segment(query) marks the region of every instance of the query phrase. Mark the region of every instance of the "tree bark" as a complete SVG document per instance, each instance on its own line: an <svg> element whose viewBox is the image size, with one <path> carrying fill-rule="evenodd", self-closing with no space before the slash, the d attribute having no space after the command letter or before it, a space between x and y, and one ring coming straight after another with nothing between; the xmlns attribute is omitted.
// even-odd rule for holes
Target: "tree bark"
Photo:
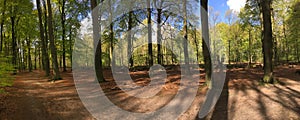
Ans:
<svg viewBox="0 0 300 120"><path fill-rule="evenodd" d="M273 45L274 55L274 66L278 66L277 65L279 61L278 50L278 42L276 34L275 34L272 32L273 37L272 40L273 38L273 43L274 47ZM273 8L270 8L271 12L271 18L272 16L271 21L273 20L273 24L271 25L275 26L271 29L273 30L271 31L275 31L276 29L276 25L274 24L275 22L275 14Z"/></svg>
<svg viewBox="0 0 300 120"><path fill-rule="evenodd" d="M297 62L300 63L300 59L299 46L299 39L296 39L296 43L295 46L296 50L296 54ZM297 33L298 33L298 32L297 31Z"/></svg>
<svg viewBox="0 0 300 120"><path fill-rule="evenodd" d="M231 65L231 40L229 38L228 43L228 64Z"/></svg>
<svg viewBox="0 0 300 120"><path fill-rule="evenodd" d="M287 64L289 61L289 52L288 41L286 33L286 29L285 20L283 20L283 31L285 43L285 54Z"/></svg>
<svg viewBox="0 0 300 120"><path fill-rule="evenodd" d="M0 28L1 26L0 31L0 40L1 38L0 43L0 53L2 53L3 49L3 43L4 39L3 34L4 20L1 21L1 25ZM3 15L3 14L2 13L2 15Z"/></svg>
<svg viewBox="0 0 300 120"><path fill-rule="evenodd" d="M183 45L184 49L184 59L186 67L188 67L189 63L189 59L188 46L188 30L187 15L187 0L182 1L184 2L183 5L184 21L184 29L183 27L184 35Z"/></svg>
<svg viewBox="0 0 300 120"><path fill-rule="evenodd" d="M132 53L132 41L131 37L132 35L132 31L131 33L133 23L132 19L133 11L130 11L129 14L128 29L127 34L128 32L127 41L127 48L128 46L127 52L127 56L128 54L127 58L129 61L128 65L131 67L133 67L133 61L131 51Z"/></svg>
<svg viewBox="0 0 300 120"><path fill-rule="evenodd" d="M28 54L27 60L28 68L29 72L32 72L32 67L31 54L31 48L30 50L31 46L31 43L30 38L25 38L28 40L26 41L28 50L27 53L28 51L27 56Z"/></svg>
<svg viewBox="0 0 300 120"><path fill-rule="evenodd" d="M17 47L16 49L17 45L15 30L15 16L12 16L10 17L11 21L11 28L12 34L11 32L12 38L12 49L11 47L12 53L12 63L15 67L16 70L17 66L17 49L16 51ZM16 74L17 71L14 70L14 74Z"/></svg>
<svg viewBox="0 0 300 120"><path fill-rule="evenodd" d="M95 65L95 69L98 83L99 82L105 82L106 80L104 79L102 65L102 51L101 38L100 34L101 30L100 24L98 22L99 15L101 20L101 15L97 13L100 11L96 10L93 10L96 8L97 4L96 0L91 0L92 19L93 29L93 34L95 54L95 61L94 59Z"/></svg>
<svg viewBox="0 0 300 120"><path fill-rule="evenodd" d="M73 53L72 45L73 47L72 36L72 25L70 25L69 32L69 48L70 54L69 52L70 58L70 65L71 67L73 62L72 59L72 53L73 55L72 51Z"/></svg>
<svg viewBox="0 0 300 120"><path fill-rule="evenodd" d="M252 66L251 67L252 61L252 46L251 33L251 29L250 27L248 33L249 31L248 36L249 34L248 38L249 36L248 41L249 39L249 43L248 46L249 44L248 48L249 46L248 50L249 48L248 53L248 67L251 68Z"/></svg>
<svg viewBox="0 0 300 120"><path fill-rule="evenodd" d="M41 57L42 59L41 54L41 49L40 47L38 52L39 62L39 69L42 69L42 62Z"/></svg>
<svg viewBox="0 0 300 120"><path fill-rule="evenodd" d="M37 46L35 46L34 51L34 70L37 70Z"/></svg>
<svg viewBox="0 0 300 120"><path fill-rule="evenodd" d="M152 21L151 12L152 14L151 10L150 6L151 8L150 0L147 0L147 12L148 16L147 14L148 22L148 54L149 66L152 66L153 64L153 55L152 40L152 23L151 19Z"/></svg>
<svg viewBox="0 0 300 120"><path fill-rule="evenodd" d="M157 13L158 11L157 16L157 37L158 47L157 58L158 64L162 64L160 65L164 64L162 62L162 41L161 28L161 24L162 20L161 22L162 9L158 8L157 9Z"/></svg>
<svg viewBox="0 0 300 120"><path fill-rule="evenodd" d="M66 17L65 12L65 5L66 1L64 0L62 0L61 15L62 32L62 47L63 51L61 52L63 52L62 57L63 70L64 72L67 71L66 68L66 54L65 41L65 37L66 33L65 24Z"/></svg>
<svg viewBox="0 0 300 120"><path fill-rule="evenodd" d="M264 75L263 82L268 83L273 83L273 65L272 61L273 55L273 43L272 32L271 15L271 0L261 0L262 9L263 19L263 45L264 63Z"/></svg>
<svg viewBox="0 0 300 120"><path fill-rule="evenodd" d="M9 46L9 42L8 41L4 41L5 50L4 54L7 56L11 55L9 53L10 49ZM7 38L5 33L3 34L4 38L4 39L8 38L8 36Z"/></svg>
<svg viewBox="0 0 300 120"><path fill-rule="evenodd" d="M51 1L49 0L47 0L48 12L48 30L49 34L50 46L52 58L52 62L54 71L54 76L53 80L55 81L56 80L60 80L62 79L59 72L57 57L57 52L55 44L53 31L52 18L52 10Z"/></svg>
<svg viewBox="0 0 300 120"><path fill-rule="evenodd" d="M4 38L3 34L4 20L5 18L4 17L6 9L6 0L2 1L4 2L3 6L4 4L3 8L1 22L1 24L0 28L1 26L0 33L0 40L1 38L0 45L0 54L3 50L3 44Z"/></svg>
<svg viewBox="0 0 300 120"><path fill-rule="evenodd" d="M47 76L50 76L50 72L49 57L47 51L47 46L45 42L45 33L43 25L42 16L42 12L40 4L40 0L36 0L37 7L38 13L39 24L40 36L40 44L42 48L41 47L42 55L42 60L43 68L45 72L46 77Z"/></svg>
<svg viewBox="0 0 300 120"><path fill-rule="evenodd" d="M109 12L110 18L109 16L110 26L110 58L111 66L115 66L115 61L113 53L114 47L114 36L113 25L114 27L113 18L113 13L112 8L113 10L111 3L113 1L109 0L108 4L109 2Z"/></svg>
<svg viewBox="0 0 300 120"><path fill-rule="evenodd" d="M299 46L300 48L299 43L299 41L298 38L296 44L297 42L296 50L297 48L297 57L298 63L300 63L300 59Z"/></svg>
<svg viewBox="0 0 300 120"><path fill-rule="evenodd" d="M50 66L49 51L49 47L48 42L49 44L49 38L47 33L48 33L47 27L48 25L47 26L48 22L47 9L46 2L47 1L43 0L42 1L44 5L43 4L44 10L44 20L45 18L44 25L44 31L45 35L43 36L45 36L45 40L43 41L46 43L44 43L46 47L46 53L48 57L47 58L46 63L47 61L46 66L47 64L50 70Z"/></svg>
<svg viewBox="0 0 300 120"><path fill-rule="evenodd" d="M199 45L197 39L197 30L195 26L194 31L194 42L196 46L196 55L197 59L196 57L197 63L198 65L199 63Z"/></svg>
<svg viewBox="0 0 300 120"><path fill-rule="evenodd" d="M211 81L212 69L212 65L210 53L210 42L209 35L208 18L208 12L207 14L208 6L208 0L201 0L201 16L202 34L203 36L202 41L203 55L204 59L205 73L206 84L210 89L212 86Z"/></svg>

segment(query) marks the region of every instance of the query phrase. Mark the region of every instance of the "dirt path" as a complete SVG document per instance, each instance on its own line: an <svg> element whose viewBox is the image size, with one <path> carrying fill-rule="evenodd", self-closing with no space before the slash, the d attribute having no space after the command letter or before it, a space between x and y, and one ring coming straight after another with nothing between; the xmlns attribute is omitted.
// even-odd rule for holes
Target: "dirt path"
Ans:
<svg viewBox="0 0 300 120"><path fill-rule="evenodd" d="M282 119L296 120L300 120L300 75L295 74L295 69L291 69L287 67L280 67L275 70L276 77L281 84L261 86L259 82L263 71L259 69L233 69L228 71L225 87L215 109L208 118L216 120L244 120L248 119L265 120L284 120ZM55 83L47 82L47 80L40 71L35 71L31 73L22 73L17 76L13 86L6 88L7 94L0 94L0 120L39 120L43 119L56 120L91 120L95 119L85 108L78 97L71 72L62 73L64 79ZM173 82L168 83L161 93L151 99L140 100L131 97L123 93L119 89L115 89L117 85L112 82L112 75L105 71L106 79L111 81L100 85L107 92L107 96L117 105L125 110L139 112L146 112L153 111L168 103L176 93L178 88L178 82L180 75L178 71L171 71L172 74L167 78ZM206 90L202 89L197 95L190 108L185 113L181 115L180 120L190 120L195 118L200 108L205 96ZM133 72L132 77L142 84L148 83L149 79L144 78L147 72ZM204 73L199 75L203 77Z"/></svg>
<svg viewBox="0 0 300 120"><path fill-rule="evenodd" d="M13 116L11 116L13 120L14 119L32 119L36 120L45 118L49 118L49 114L46 111L45 107L42 102L44 102L38 98L34 97L36 96L30 92L30 91L38 89L38 86L35 86L29 87L20 80L18 80L17 82L16 80L15 86L17 86L19 90L18 91L14 91L11 93L17 97L13 100L17 106L17 107Z"/></svg>
<svg viewBox="0 0 300 120"><path fill-rule="evenodd" d="M38 120L45 119L49 120L68 119L79 119L77 120L86 119L93 119L93 118L84 107L80 101L78 97L73 83L70 74L66 73L64 76L65 80L60 81L56 83L47 82L47 78L41 76L43 75L40 71L36 71L32 73L22 73L17 76L15 81L13 87L6 88L7 94L1 95L0 101L3 106L0 109L0 120Z"/></svg>

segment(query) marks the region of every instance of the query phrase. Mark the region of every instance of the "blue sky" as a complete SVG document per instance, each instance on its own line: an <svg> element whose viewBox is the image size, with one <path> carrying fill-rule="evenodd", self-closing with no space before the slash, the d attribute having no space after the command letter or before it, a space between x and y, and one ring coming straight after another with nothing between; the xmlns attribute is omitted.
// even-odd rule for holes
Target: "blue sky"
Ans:
<svg viewBox="0 0 300 120"><path fill-rule="evenodd" d="M219 11L220 12L224 12L225 14L226 10L231 9L232 9L237 12L239 12L240 8L242 8L245 4L246 0L209 0L209 6L212 6L214 9Z"/></svg>
<svg viewBox="0 0 300 120"><path fill-rule="evenodd" d="M213 7L213 9L216 13L217 10L220 14L220 18L221 20L224 19L226 11L230 9L231 9L236 12L240 12L239 11L245 4L246 0L209 0L209 6Z"/></svg>
<svg viewBox="0 0 300 120"><path fill-rule="evenodd" d="M227 0L210 0L209 2L209 6L213 7L214 9L215 10L224 13L222 12L226 13L224 12L229 9L229 6L227 4Z"/></svg>

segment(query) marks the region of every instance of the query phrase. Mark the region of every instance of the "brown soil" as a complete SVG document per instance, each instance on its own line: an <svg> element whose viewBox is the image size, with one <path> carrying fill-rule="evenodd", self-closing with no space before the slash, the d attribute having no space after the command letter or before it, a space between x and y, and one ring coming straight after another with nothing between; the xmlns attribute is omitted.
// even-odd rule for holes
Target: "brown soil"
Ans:
<svg viewBox="0 0 300 120"><path fill-rule="evenodd" d="M238 120L250 119L265 120L277 120L288 119L295 120L300 119L300 76L294 72L300 68L299 66L295 68L290 68L287 66L280 66L275 71L276 78L280 83L273 85L261 85L259 81L263 77L263 72L260 68L254 69L245 69L241 68L228 70L227 74L226 83L215 109L207 118L217 120L221 119ZM74 119L83 120L95 119L85 108L78 97L71 72L62 73L64 79L54 83L48 82L48 79L44 77L41 71L35 71L31 73L21 73L17 75L13 86L4 88L7 93L0 95L0 120L34 120L47 119L54 120L61 119L65 120ZM117 105L125 110L137 112L147 112L156 110L165 105L174 97L178 90L178 85L180 77L180 71L172 70L168 72L168 81L162 91L150 99L137 99L129 96L120 90L113 81L109 71L105 71L105 77L108 82L100 84L107 96ZM205 97L207 89L202 86L204 80L200 79L201 89L199 89L197 96L194 100L191 107L186 112L180 116L179 120L189 120L195 118ZM138 72L132 72L131 75L137 84L146 85L149 81L146 70ZM199 75L203 78L204 74Z"/></svg>

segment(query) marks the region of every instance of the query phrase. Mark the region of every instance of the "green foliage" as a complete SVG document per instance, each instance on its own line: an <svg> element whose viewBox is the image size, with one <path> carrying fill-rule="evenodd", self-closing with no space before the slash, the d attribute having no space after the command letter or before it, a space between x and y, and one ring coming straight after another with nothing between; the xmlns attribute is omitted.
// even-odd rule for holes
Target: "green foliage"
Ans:
<svg viewBox="0 0 300 120"><path fill-rule="evenodd" d="M225 16L220 16L220 13L210 8L211 17L209 18L210 26L210 36L212 47L211 53L216 56L226 56L225 63L229 60L234 63L248 62L250 57L252 62L263 62L262 51L262 40L261 27L262 21L260 3L256 0L247 0L246 5L238 15L231 10L226 11ZM53 22L55 42L57 49L57 53L60 59L65 51L70 63L73 62L87 66L93 65L93 53L86 53L93 50L93 40L92 33L83 36L82 40L78 40L81 33L81 24L84 20L91 12L89 2L84 0L65 0L65 22L64 29L61 24L62 4L62 0L52 0ZM4 29L3 33L5 33L3 47L3 52L11 56L12 31L10 17L15 17L15 28L17 44L17 54L18 67L29 62L26 59L30 54L38 60L43 57L37 55L41 52L41 43L39 43L39 31L38 26L37 11L34 7L32 0L6 1L6 5L4 5L4 0L0 1L0 20L4 22ZM285 60L294 61L299 60L300 49L299 47L300 23L299 0L277 0L272 2L272 15L274 15L272 19L274 41L277 40L277 45L279 60ZM113 21L113 39L110 35L109 26L102 26L101 43L102 41L102 62L104 66L110 66L110 52L111 42L113 42L114 48L118 48L117 57L124 57L127 53L127 32L129 28L129 14L125 12L129 9L135 9L128 7L124 7L117 5L113 5L115 9L113 9L113 13L124 13ZM162 18L163 38L162 45L171 45L173 50L180 50L184 47L181 42L175 39L177 35L183 36L183 17L167 11L173 11L182 10L181 1L159 1L152 1L151 7L156 8L160 3L163 9ZM148 50L147 45L137 48L134 43L140 41L145 42L146 37L140 37L140 35L146 35L148 29L141 29L147 25L147 10L140 9L132 12L132 37L132 50L134 65L139 66L147 64L147 58ZM190 1L188 4L188 21L190 22L188 26L188 41L194 51L198 50L198 56L190 54L190 58L197 58L200 63L204 61L202 53L202 40L201 29L199 29L200 19L196 16L193 13L197 3ZM177 64L184 59L184 55L174 56L171 51L162 47L164 64ZM1 81L3 77L9 77L9 72L14 69L9 63L10 57L1 56L0 62L1 64L0 73ZM107 23L109 19L105 20L109 14L108 6L102 6L100 13L104 14L99 22ZM157 9L151 9L152 13L152 26L156 27ZM77 45L74 50L80 56L73 61L71 61L73 46L77 38ZM126 4L136 6L140 5L124 0L123 1L111 0L115 3ZM153 45L154 62L157 62L157 45ZM124 42L125 46L118 46L118 42ZM117 59L116 64L126 64ZM62 36L65 36L65 42L62 41ZM63 52L63 43L66 49ZM63 29L67 32L63 35ZM8 85L5 83L1 82L2 85ZM26 45L29 40L30 45ZM172 45L175 41L177 44ZM45 20L43 15L43 17L43 23ZM31 53L27 53L30 49ZM42 6L44 12L46 11Z"/></svg>
<svg viewBox="0 0 300 120"><path fill-rule="evenodd" d="M1 87L12 86L13 83L12 79L13 81L13 77L11 75L14 69L13 65L11 64L9 60L11 59L8 57L6 57L0 54L0 89Z"/></svg>
<svg viewBox="0 0 300 120"><path fill-rule="evenodd" d="M299 57L300 53L299 55L300 48L299 47L300 41L299 37L300 33L300 2L299 0L295 0L295 3L293 3L292 8L290 10L290 15L287 21L288 29L288 41L287 41L292 47L290 49L292 52L290 56L290 59L299 62L300 58Z"/></svg>

